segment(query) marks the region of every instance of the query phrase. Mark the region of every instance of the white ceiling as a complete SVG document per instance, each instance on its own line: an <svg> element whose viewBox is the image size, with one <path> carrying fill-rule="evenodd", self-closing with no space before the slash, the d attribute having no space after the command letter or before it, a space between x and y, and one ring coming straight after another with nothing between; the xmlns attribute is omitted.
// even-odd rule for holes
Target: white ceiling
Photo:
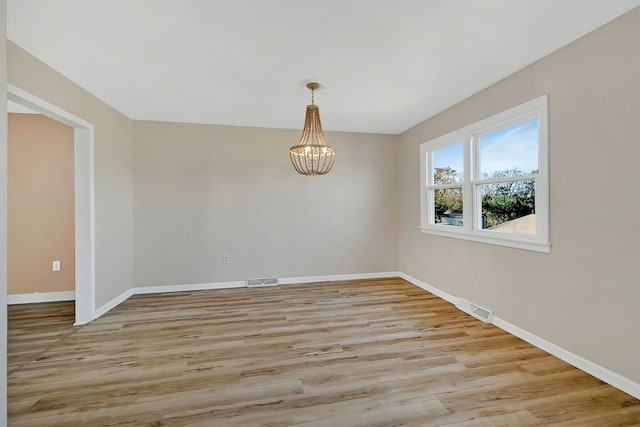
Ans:
<svg viewBox="0 0 640 427"><path fill-rule="evenodd" d="M317 79L325 85L316 95L325 130L398 133L447 108L637 6L640 0L171 0L8 0L8 38L127 116L133 119L287 128L301 128L310 96L303 83Z"/></svg>

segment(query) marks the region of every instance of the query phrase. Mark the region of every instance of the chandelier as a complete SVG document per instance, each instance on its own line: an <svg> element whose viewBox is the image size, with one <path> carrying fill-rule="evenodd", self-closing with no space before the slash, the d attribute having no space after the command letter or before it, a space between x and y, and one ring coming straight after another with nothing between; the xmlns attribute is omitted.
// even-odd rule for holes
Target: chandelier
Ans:
<svg viewBox="0 0 640 427"><path fill-rule="evenodd" d="M314 91L320 87L319 83L315 82L309 82L306 86L311 92L311 105L307 105L304 128L300 142L289 149L291 161L297 172L303 175L323 175L329 172L333 165L336 153L334 149L328 146L321 127L319 112L319 107L314 104Z"/></svg>

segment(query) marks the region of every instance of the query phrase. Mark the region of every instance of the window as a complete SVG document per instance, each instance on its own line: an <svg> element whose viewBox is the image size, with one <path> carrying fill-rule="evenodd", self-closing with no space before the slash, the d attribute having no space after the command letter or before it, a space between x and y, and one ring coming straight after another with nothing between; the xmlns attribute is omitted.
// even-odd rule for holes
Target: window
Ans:
<svg viewBox="0 0 640 427"><path fill-rule="evenodd" d="M543 252L550 252L548 229L548 151L547 96L545 95L496 115L425 143L421 144L421 230L427 233Z"/></svg>

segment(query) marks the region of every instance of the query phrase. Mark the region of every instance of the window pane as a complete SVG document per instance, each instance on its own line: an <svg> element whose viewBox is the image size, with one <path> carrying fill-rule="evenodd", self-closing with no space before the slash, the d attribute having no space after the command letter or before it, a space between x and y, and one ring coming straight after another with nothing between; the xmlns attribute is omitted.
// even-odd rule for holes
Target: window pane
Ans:
<svg viewBox="0 0 640 427"><path fill-rule="evenodd" d="M463 226L463 196L462 187L453 187L455 188L437 189L433 189L434 205L434 216L436 224L459 226Z"/></svg>
<svg viewBox="0 0 640 427"><path fill-rule="evenodd" d="M464 162L464 155L463 153L464 143L462 142L432 151L433 161L433 184L446 184L456 182L462 182L464 177L464 172L463 168Z"/></svg>
<svg viewBox="0 0 640 427"><path fill-rule="evenodd" d="M533 120L514 126L509 127L480 137L479 141L480 153L480 179L487 179L530 174L538 172L538 119Z"/></svg>
<svg viewBox="0 0 640 427"><path fill-rule="evenodd" d="M535 205L535 180L519 180L510 182L481 185L482 207L482 228L498 232L517 233L536 234Z"/></svg>

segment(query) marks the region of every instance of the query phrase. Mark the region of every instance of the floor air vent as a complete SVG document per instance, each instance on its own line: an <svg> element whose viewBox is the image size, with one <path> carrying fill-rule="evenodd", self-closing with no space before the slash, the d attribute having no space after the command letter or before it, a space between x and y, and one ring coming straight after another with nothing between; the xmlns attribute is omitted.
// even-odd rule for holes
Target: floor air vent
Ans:
<svg viewBox="0 0 640 427"><path fill-rule="evenodd" d="M492 312L469 301L459 297L456 307L461 310L486 323L492 323Z"/></svg>
<svg viewBox="0 0 640 427"><path fill-rule="evenodd" d="M274 286L278 286L278 279L276 278L251 278L247 280L247 286L250 287L259 287Z"/></svg>

